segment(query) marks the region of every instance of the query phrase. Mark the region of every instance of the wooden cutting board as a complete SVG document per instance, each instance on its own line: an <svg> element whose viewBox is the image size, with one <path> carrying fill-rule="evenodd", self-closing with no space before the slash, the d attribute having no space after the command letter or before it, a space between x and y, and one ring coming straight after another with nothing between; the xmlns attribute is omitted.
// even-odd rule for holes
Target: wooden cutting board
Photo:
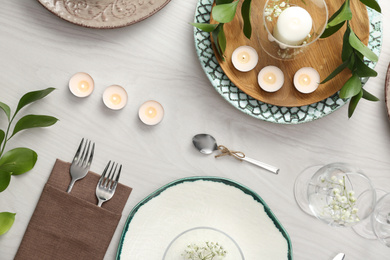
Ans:
<svg viewBox="0 0 390 260"><path fill-rule="evenodd" d="M252 2L251 12L252 26L252 36L250 40L245 37L242 30L241 4L240 0L237 13L233 21L224 25L224 29L227 40L227 46L225 52L225 61L223 61L216 51L213 43L214 51L218 61L225 73L236 86L251 97L266 103L279 106L293 107L307 105L318 102L338 92L352 73L347 69L331 80L326 83L319 86L317 90L309 94L303 94L297 91L293 85L293 78L296 71L303 67L314 67L320 74L321 80L325 79L330 73L342 63L341 58L342 40L345 30L345 26L335 34L325 39L321 39L309 46L307 50L296 59L287 61L278 60L268 55L262 48L257 37L256 27L261 26L262 22L262 13L266 0L257 0ZM257 78L258 74L262 68L269 65L273 65L278 67L284 72L285 80L283 87L275 93L264 92L258 85ZM248 72L241 72L235 69L231 61L231 55L236 48L243 45L249 45L257 50L259 57L259 62L253 70ZM369 20L366 6L359 1L351 1L351 6L353 14L352 27L354 31L363 43L367 45L369 37ZM330 17L342 4L344 0L326 0ZM211 16L210 23L216 23Z"/></svg>

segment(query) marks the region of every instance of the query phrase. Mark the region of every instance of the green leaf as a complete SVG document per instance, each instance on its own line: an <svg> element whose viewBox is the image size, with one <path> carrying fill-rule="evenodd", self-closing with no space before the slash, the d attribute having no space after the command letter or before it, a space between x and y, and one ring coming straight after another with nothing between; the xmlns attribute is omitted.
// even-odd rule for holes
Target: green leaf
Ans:
<svg viewBox="0 0 390 260"><path fill-rule="evenodd" d="M197 28L205 32L212 32L218 25L219 24L214 24L198 23L192 23L190 24Z"/></svg>
<svg viewBox="0 0 390 260"><path fill-rule="evenodd" d="M327 27L332 27L337 25L347 20L351 20L352 18L352 12L350 8L350 0L346 0L345 2L339 10L341 11L331 20L333 21L328 22Z"/></svg>
<svg viewBox="0 0 390 260"><path fill-rule="evenodd" d="M5 136L5 132L4 131L0 129L0 147L1 145L4 140Z"/></svg>
<svg viewBox="0 0 390 260"><path fill-rule="evenodd" d="M16 115L20 109L21 109L25 106L31 103L41 99L48 95L49 94L55 89L53 88L47 88L47 89L36 91L26 93L20 100L16 109L15 114Z"/></svg>
<svg viewBox="0 0 390 260"><path fill-rule="evenodd" d="M347 80L347 81L341 89L340 92L339 96L344 99L350 98L358 94L362 89L362 85L359 77L355 74L353 74L350 79Z"/></svg>
<svg viewBox="0 0 390 260"><path fill-rule="evenodd" d="M380 13L381 13L381 8L378 3L377 1L373 0L360 0L362 3L371 8L375 10Z"/></svg>
<svg viewBox="0 0 390 260"><path fill-rule="evenodd" d="M324 31L320 37L321 38L326 38L332 35L338 31L345 23L345 21L342 22L332 27L327 27Z"/></svg>
<svg viewBox="0 0 390 260"><path fill-rule="evenodd" d="M16 213L4 212L0 212L0 235L2 235L6 233L12 226L14 222Z"/></svg>
<svg viewBox="0 0 390 260"><path fill-rule="evenodd" d="M375 77L377 76L377 72L376 71L372 69L361 60L358 58L356 58L355 64L356 70L356 74L360 77Z"/></svg>
<svg viewBox="0 0 390 260"><path fill-rule="evenodd" d="M352 97L349 103L348 112L348 116L349 118L352 117L353 114L355 110L358 103L362 97L363 95L363 91L361 90L358 94Z"/></svg>
<svg viewBox="0 0 390 260"><path fill-rule="evenodd" d="M19 175L29 171L33 168L37 160L37 153L31 149L25 148L15 148L5 153L0 160L0 171L8 172L12 175Z"/></svg>
<svg viewBox="0 0 390 260"><path fill-rule="evenodd" d="M218 35L218 44L220 48L222 53L224 53L226 48L226 37L223 29L223 25L222 25Z"/></svg>
<svg viewBox="0 0 390 260"><path fill-rule="evenodd" d="M11 137L13 136L20 131L23 130L31 128L42 127L47 127L52 125L56 123L58 120L57 118L51 116L39 115L27 115L23 117L22 117L15 125L13 133Z"/></svg>
<svg viewBox="0 0 390 260"><path fill-rule="evenodd" d="M10 120L10 116L11 112L10 108L7 104L0 102L0 107L5 113L7 116L9 122Z"/></svg>
<svg viewBox="0 0 390 260"><path fill-rule="evenodd" d="M345 61L334 70L327 78L320 83L320 84L324 84L325 83L333 78L347 67L350 61L351 60L347 60Z"/></svg>
<svg viewBox="0 0 390 260"><path fill-rule="evenodd" d="M231 3L225 4L216 5L212 10L212 16L214 19L215 20L220 23L227 23L233 20L235 16L238 3L240 2L238 0L236 1Z"/></svg>
<svg viewBox="0 0 390 260"><path fill-rule="evenodd" d="M375 102L380 100L378 99L380 98L378 98L364 89L363 90L363 98L367 100Z"/></svg>
<svg viewBox="0 0 390 260"><path fill-rule="evenodd" d="M377 62L378 60L378 56L373 52L366 46L365 46L355 34L351 29L351 32L349 38L349 42L354 49L355 49L362 54L367 58L372 61Z"/></svg>
<svg viewBox="0 0 390 260"><path fill-rule="evenodd" d="M232 0L216 0L215 3L216 1L216 5L224 4L231 3L234 1Z"/></svg>
<svg viewBox="0 0 390 260"><path fill-rule="evenodd" d="M218 53L222 59L223 61L224 59L224 57L219 45L218 40L219 33L221 29L222 27L223 29L223 24L219 24L215 30L211 32L213 40Z"/></svg>
<svg viewBox="0 0 390 260"><path fill-rule="evenodd" d="M243 20L244 25L243 26L243 31L245 36L249 39L251 38L252 29L251 22L251 0L244 0L244 1L241 8L241 12Z"/></svg>
<svg viewBox="0 0 390 260"><path fill-rule="evenodd" d="M344 61L351 57L352 53L353 53L353 49L349 42L349 38L350 36L351 30L349 26L348 25L344 34L343 39L342 53L341 55L342 61Z"/></svg>
<svg viewBox="0 0 390 260"><path fill-rule="evenodd" d="M4 191L8 186L10 182L11 178L11 174L8 172L4 171L0 171L0 192Z"/></svg>

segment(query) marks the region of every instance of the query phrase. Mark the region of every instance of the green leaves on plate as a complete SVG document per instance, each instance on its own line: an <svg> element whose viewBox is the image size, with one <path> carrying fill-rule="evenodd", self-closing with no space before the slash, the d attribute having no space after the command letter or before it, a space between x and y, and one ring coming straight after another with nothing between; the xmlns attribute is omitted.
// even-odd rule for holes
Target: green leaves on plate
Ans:
<svg viewBox="0 0 390 260"><path fill-rule="evenodd" d="M244 0L244 1L241 8L241 13L243 20L244 25L243 26L243 31L245 36L249 39L251 38L252 29L251 22L251 0Z"/></svg>
<svg viewBox="0 0 390 260"><path fill-rule="evenodd" d="M11 175L19 175L29 171L33 168L37 160L38 156L36 152L28 148L17 148L10 150L3 155L0 159L0 172L7 172Z"/></svg>
<svg viewBox="0 0 390 260"><path fill-rule="evenodd" d="M196 23L192 23L190 24L197 28L205 32L211 32L215 30L218 25L219 24L212 24Z"/></svg>
<svg viewBox="0 0 390 260"><path fill-rule="evenodd" d="M340 97L345 99L350 98L356 95L360 92L362 88L362 84L359 77L355 74L353 74L351 78L347 80L347 81L344 85L340 91L339 95Z"/></svg>
<svg viewBox="0 0 390 260"><path fill-rule="evenodd" d="M360 40L355 34L351 29L351 31L349 37L349 42L352 47L353 48L357 51L359 52L370 60L376 62L378 61L378 56L370 50L367 46L363 44Z"/></svg>
<svg viewBox="0 0 390 260"><path fill-rule="evenodd" d="M375 10L380 13L381 13L381 8L376 0L360 0L360 2L361 2L367 6Z"/></svg>
<svg viewBox="0 0 390 260"><path fill-rule="evenodd" d="M6 233L12 226L14 222L16 213L4 212L0 212L0 235L2 235Z"/></svg>
<svg viewBox="0 0 390 260"><path fill-rule="evenodd" d="M14 130L11 137L13 136L20 131L23 130L31 128L42 127L47 127L52 125L56 123L58 120L57 118L51 116L41 115L27 115L23 117L15 124Z"/></svg>
<svg viewBox="0 0 390 260"><path fill-rule="evenodd" d="M220 23L227 23L233 20L236 13L237 6L239 2L239 0L229 3L216 5L212 10L212 16L214 19L216 21Z"/></svg>

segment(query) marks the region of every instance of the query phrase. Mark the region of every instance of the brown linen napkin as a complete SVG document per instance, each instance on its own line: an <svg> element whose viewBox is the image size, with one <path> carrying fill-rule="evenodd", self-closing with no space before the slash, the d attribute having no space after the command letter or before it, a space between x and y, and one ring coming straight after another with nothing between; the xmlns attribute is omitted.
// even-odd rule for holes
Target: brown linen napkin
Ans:
<svg viewBox="0 0 390 260"><path fill-rule="evenodd" d="M50 176L44 187L40 198L32 216L17 253L15 259L25 260L64 259L74 260L75 259L103 259L106 251L120 219L122 211L133 188L118 183L115 193L111 200L103 203L102 207L97 207L97 199L95 194L96 186L100 176L93 172L89 172L85 178L76 182L70 194L65 192L71 179L69 172L70 164L57 159Z"/></svg>

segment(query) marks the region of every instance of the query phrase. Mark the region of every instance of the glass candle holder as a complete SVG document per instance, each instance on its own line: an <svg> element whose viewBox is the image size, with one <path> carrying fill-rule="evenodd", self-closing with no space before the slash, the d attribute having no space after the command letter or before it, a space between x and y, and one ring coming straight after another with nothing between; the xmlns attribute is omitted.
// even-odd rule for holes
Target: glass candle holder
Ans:
<svg viewBox="0 0 390 260"><path fill-rule="evenodd" d="M267 0L264 7L263 12L262 26L259 27L257 33L261 46L267 54L277 59L284 60L294 59L305 51L306 48L316 42L324 31L328 21L328 11L327 6L324 0Z"/></svg>

